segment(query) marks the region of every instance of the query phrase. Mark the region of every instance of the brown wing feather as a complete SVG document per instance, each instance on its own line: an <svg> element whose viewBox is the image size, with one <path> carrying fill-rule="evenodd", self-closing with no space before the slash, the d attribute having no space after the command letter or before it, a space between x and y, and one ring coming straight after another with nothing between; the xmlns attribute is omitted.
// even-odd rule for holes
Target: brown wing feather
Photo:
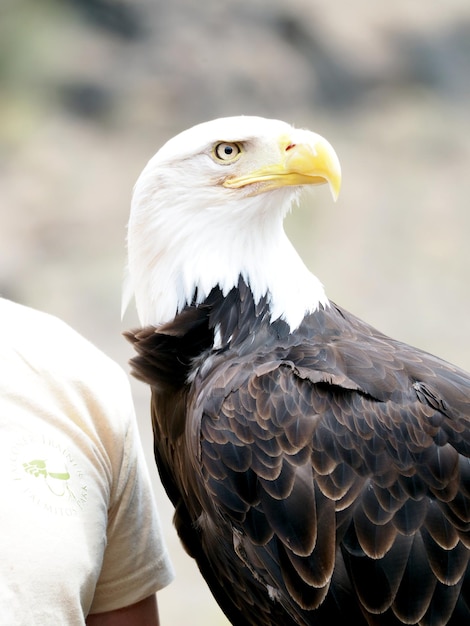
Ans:
<svg viewBox="0 0 470 626"><path fill-rule="evenodd" d="M389 339L335 306L307 318L296 334L290 335L281 323L270 324L261 302L254 317L246 286L241 298L231 293L223 302L223 311L231 310L226 327L217 307L218 292L205 307L185 310L176 324L158 330L148 329L130 335L139 354L132 362L137 375L152 385L155 453L162 480L175 506L175 525L189 553L195 558L214 595L233 624L259 626L275 624L328 626L336 621L363 626L399 626L406 623L424 626L458 626L470 622L470 427L470 376L438 359ZM216 325L225 348L211 350Z"/></svg>
<svg viewBox="0 0 470 626"><path fill-rule="evenodd" d="M344 578L335 579L335 568L348 574L348 584L358 594L364 615L380 613L392 623L412 623L421 618L431 625L445 624L453 610L465 576L468 580L468 541L470 501L459 485L468 473L468 459L451 446L466 439L461 426L435 413L442 408L442 401L423 402L423 391L408 393L407 402L381 401L361 390L368 388L365 380L343 386L329 383L315 370L299 369L285 361L250 374L244 369L246 379L232 390L225 377L213 382L201 421L202 460L208 492L240 534L247 561L256 559L264 583L280 590L285 604L298 603L300 612L317 608L328 591L334 596L336 585L345 585ZM224 467L223 478L211 473L216 449L216 467ZM210 394L218 397L223 392L226 399L212 408ZM453 440L452 444L436 445L444 439ZM242 477L249 473L251 478L246 485ZM232 433L222 442L220 433ZM272 568L272 554L278 555ZM355 355L355 368L361 358Z"/></svg>

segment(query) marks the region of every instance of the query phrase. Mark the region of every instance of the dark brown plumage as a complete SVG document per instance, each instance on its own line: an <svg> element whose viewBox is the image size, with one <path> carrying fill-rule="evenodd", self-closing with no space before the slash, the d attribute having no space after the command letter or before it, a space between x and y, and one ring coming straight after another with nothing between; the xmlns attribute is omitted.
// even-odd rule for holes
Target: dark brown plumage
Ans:
<svg viewBox="0 0 470 626"><path fill-rule="evenodd" d="M293 334L282 320L272 322L265 297L255 304L250 288L242 281L226 297L215 287L202 304L186 306L173 321L157 328L149 327L127 334L138 354L132 361L133 373L152 387L152 412L155 436L155 454L162 481L175 507L175 525L188 553L194 557L222 609L234 625L330 626L334 623L375 626L395 626L406 624L461 626L470 622L470 427L470 375L435 357L387 337L333 304L310 313Z"/></svg>

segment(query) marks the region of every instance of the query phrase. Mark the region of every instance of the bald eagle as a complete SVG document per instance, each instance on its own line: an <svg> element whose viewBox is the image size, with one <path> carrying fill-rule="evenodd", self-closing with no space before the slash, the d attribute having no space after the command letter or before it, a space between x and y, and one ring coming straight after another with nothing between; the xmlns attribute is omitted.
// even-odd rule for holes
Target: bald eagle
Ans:
<svg viewBox="0 0 470 626"><path fill-rule="evenodd" d="M126 334L138 352L132 361L133 374L151 386L155 455L161 479L175 509L174 524L187 551L195 560L221 608L234 625L330 626L335 623L370 626L412 624L427 626L470 624L470 375L438 358L387 337L327 299L321 283L307 269L283 231L283 219L292 206L314 186L327 182L336 197L341 179L339 161L331 145L318 135L277 120L243 116L214 120L188 129L167 142L148 163L136 184L128 230L129 285L135 297L141 328Z"/></svg>

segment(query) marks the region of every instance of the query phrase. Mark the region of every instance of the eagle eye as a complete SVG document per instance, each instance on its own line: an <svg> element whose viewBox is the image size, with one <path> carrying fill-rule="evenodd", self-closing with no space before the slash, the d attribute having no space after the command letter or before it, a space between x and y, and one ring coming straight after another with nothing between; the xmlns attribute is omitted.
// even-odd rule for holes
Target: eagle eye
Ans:
<svg viewBox="0 0 470 626"><path fill-rule="evenodd" d="M229 163L235 161L240 156L242 151L241 147L238 143L232 142L220 142L214 146L213 153L215 159L219 162Z"/></svg>

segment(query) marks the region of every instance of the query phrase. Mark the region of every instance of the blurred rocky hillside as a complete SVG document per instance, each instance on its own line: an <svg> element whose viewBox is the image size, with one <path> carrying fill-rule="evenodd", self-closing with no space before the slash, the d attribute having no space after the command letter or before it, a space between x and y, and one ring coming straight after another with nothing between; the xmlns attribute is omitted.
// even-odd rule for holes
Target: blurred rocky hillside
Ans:
<svg viewBox="0 0 470 626"><path fill-rule="evenodd" d="M312 208L302 207L288 220L288 230L306 261L325 284L330 297L389 334L434 352L470 370L470 246L470 6L466 0L379 3L372 0L325 2L318 0L174 0L2 0L0 7L0 294L62 316L127 368L130 349L120 335L123 328L136 324L132 311L120 322L120 296L126 223L132 186L146 161L168 137L192 124L215 117L244 113L280 118L323 134L334 144L342 163L344 179L340 201L333 205L326 189L316 192ZM153 468L146 388L134 385L142 434L154 478L164 524L177 569L177 581L161 594L162 623L178 626L225 623L191 562L182 554L171 526L171 508L161 491Z"/></svg>

